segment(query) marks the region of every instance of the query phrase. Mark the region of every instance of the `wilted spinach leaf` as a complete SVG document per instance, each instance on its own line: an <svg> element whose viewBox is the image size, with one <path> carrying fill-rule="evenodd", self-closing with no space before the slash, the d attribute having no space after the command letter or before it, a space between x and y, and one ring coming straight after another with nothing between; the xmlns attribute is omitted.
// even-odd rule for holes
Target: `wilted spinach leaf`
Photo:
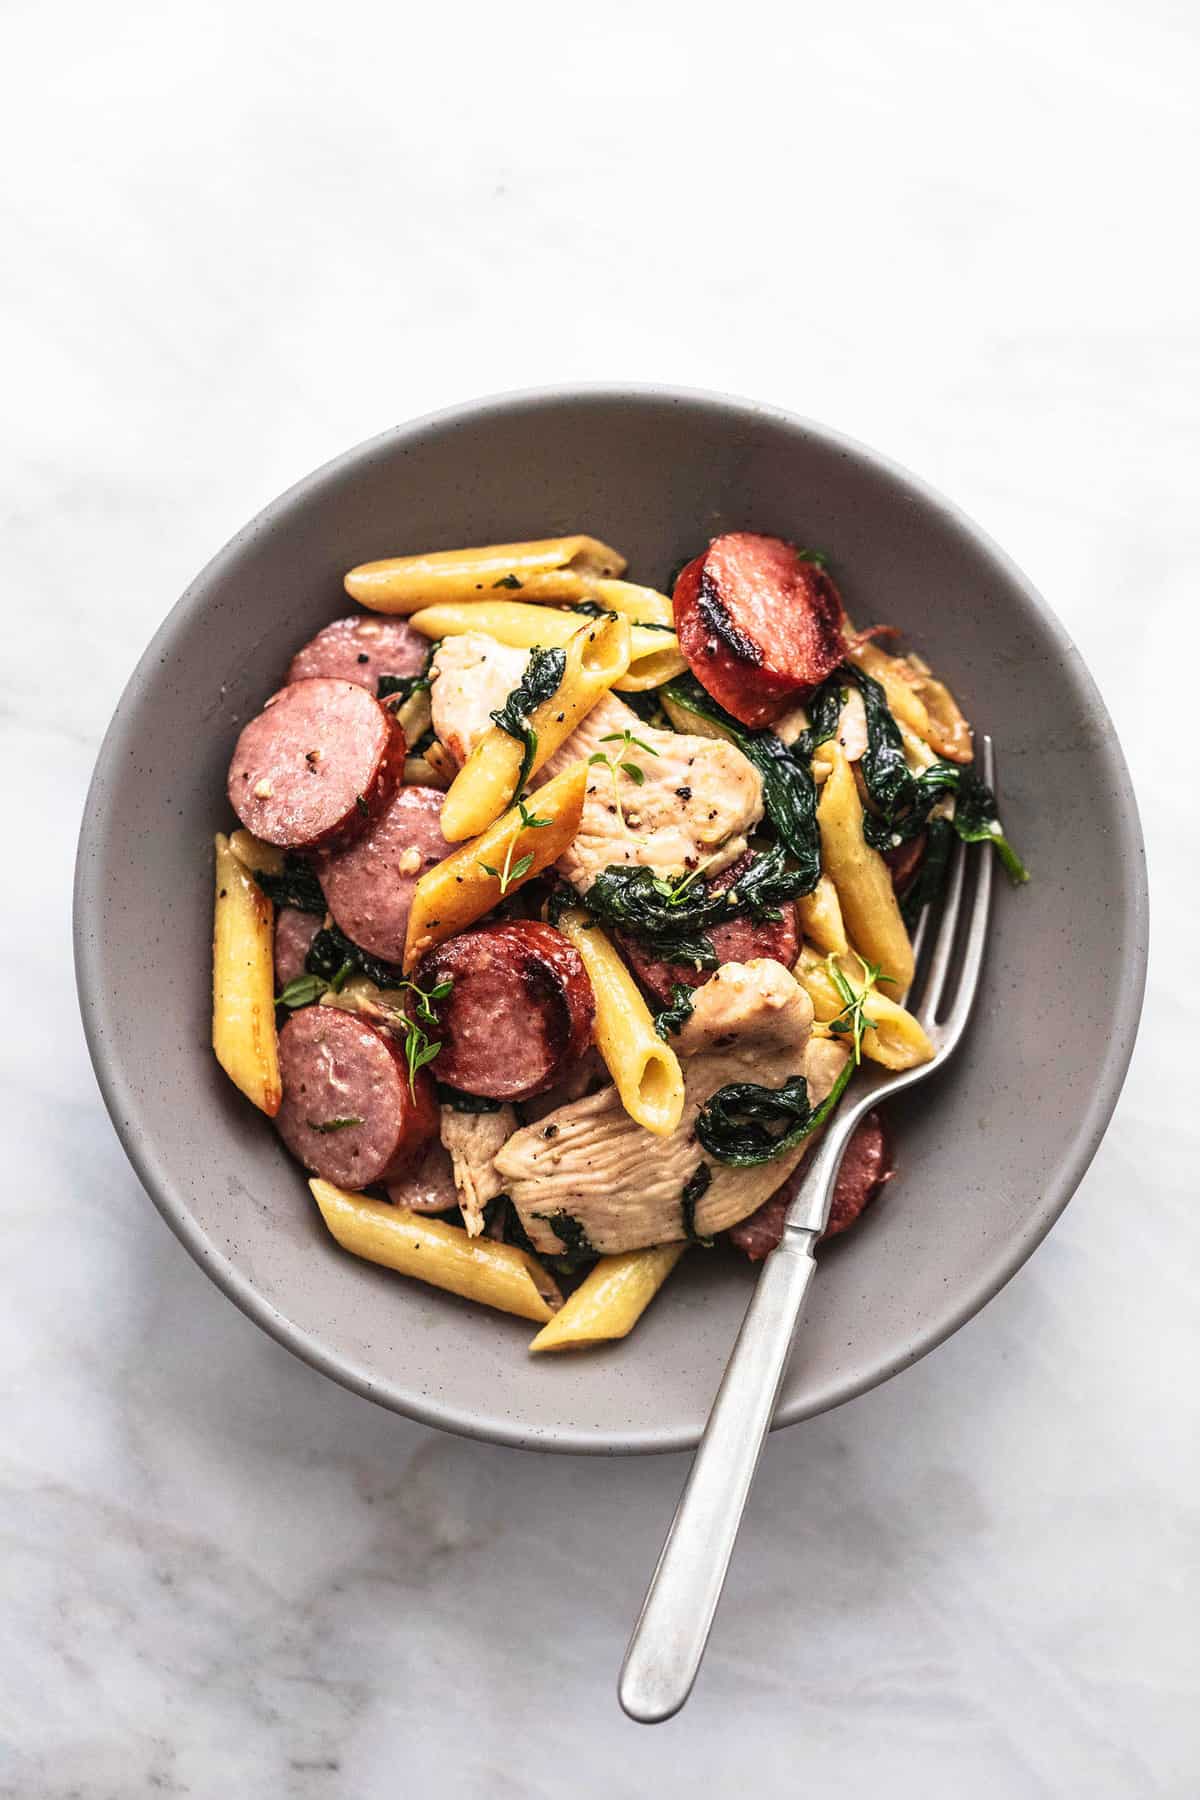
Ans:
<svg viewBox="0 0 1200 1800"><path fill-rule="evenodd" d="M515 792L523 792L537 749L537 736L529 722L529 717L538 705L551 698L561 684L566 666L566 651L558 647L549 649L534 646L521 682L509 694L503 706L490 714L491 719L502 730L522 744L523 754Z"/></svg>

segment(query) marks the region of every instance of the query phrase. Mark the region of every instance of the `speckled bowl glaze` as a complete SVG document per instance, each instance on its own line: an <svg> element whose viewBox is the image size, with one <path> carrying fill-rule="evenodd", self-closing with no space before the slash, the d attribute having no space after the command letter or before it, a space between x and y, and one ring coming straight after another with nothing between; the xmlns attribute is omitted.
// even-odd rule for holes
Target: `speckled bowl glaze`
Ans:
<svg viewBox="0 0 1200 1800"><path fill-rule="evenodd" d="M501 1443L568 1451L637 1452L686 1448L697 1441L750 1290L752 1270L732 1253L692 1251L631 1338L585 1355L537 1360L525 1354L532 1328L353 1260L333 1245L276 1134L222 1076L209 1050L212 831L229 823L223 780L238 728L277 684L293 649L347 606L340 581L350 565L387 554L585 530L624 549L635 579L662 584L675 563L719 530L749 527L827 549L852 618L896 622L953 686L970 718L996 740L1005 819L1035 878L1018 893L1002 882L977 1022L951 1070L901 1102L894 1120L902 1173L857 1228L827 1248L776 1420L785 1425L849 1399L910 1364L970 1318L1023 1263L1065 1205L1096 1149L1118 1096L1138 1023L1144 981L1147 906L1142 836L1126 767L1101 697L1064 630L1010 561L955 509L885 459L831 432L768 408L700 392L602 388L517 394L457 408L394 430L343 455L280 497L221 552L172 610L136 668L102 747L85 811L77 867L75 921L78 982L88 1043L110 1115L141 1181L194 1258L248 1315L315 1367L362 1394L423 1421Z"/></svg>

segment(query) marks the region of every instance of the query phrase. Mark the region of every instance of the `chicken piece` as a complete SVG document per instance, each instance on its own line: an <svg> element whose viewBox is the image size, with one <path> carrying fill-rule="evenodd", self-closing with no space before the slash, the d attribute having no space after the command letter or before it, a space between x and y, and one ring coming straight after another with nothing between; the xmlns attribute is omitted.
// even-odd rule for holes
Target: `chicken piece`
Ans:
<svg viewBox="0 0 1200 1800"><path fill-rule="evenodd" d="M676 1043L684 1062L685 1102L679 1126L668 1138L654 1137L628 1117L613 1087L575 1101L515 1133L495 1158L495 1167L536 1249L559 1255L566 1245L552 1223L556 1214L568 1214L598 1253L606 1254L684 1239L691 1231L706 1237L747 1217L788 1178L813 1140L757 1167L733 1168L710 1159L697 1144L694 1125L701 1106L730 1081L751 1081L777 1088L792 1074L803 1073L814 1107L826 1097L846 1061L847 1049L831 1039L811 1037L812 1005L792 975L778 963L762 958L745 964L726 964L696 993L693 1013ZM692 1207L685 1207L684 1190L702 1164L710 1169L709 1186Z"/></svg>
<svg viewBox="0 0 1200 1800"><path fill-rule="evenodd" d="M546 764L540 776L547 779L577 760L599 754L610 757L617 770L614 787L612 770L600 764L591 768L579 832L556 866L577 891L584 892L604 869L614 865L647 865L663 875L678 875L702 864L708 873L721 870L744 853L749 834L763 815L761 776L736 747L726 741L651 728L613 694L605 695ZM644 774L641 786L619 770L621 761L636 765ZM650 749L604 741L627 731Z"/></svg>
<svg viewBox="0 0 1200 1800"><path fill-rule="evenodd" d="M503 1105L498 1110L478 1113L466 1112L447 1105L441 1108L440 1136L444 1151L449 1153L457 1199L468 1235L477 1236L483 1231L485 1205L504 1190L504 1184L497 1172L494 1160L496 1153L513 1134L518 1123L512 1106Z"/></svg>
<svg viewBox="0 0 1200 1800"><path fill-rule="evenodd" d="M678 1056L690 1058L718 1051L761 1068L764 1058L791 1055L803 1048L811 1033L814 1011L808 991L775 959L755 959L745 963L726 963L693 993L693 1010L674 1041Z"/></svg>
<svg viewBox="0 0 1200 1800"><path fill-rule="evenodd" d="M857 686L848 684L845 699L839 715L836 738L849 762L859 761L868 749L868 738L866 714L862 694Z"/></svg>
<svg viewBox="0 0 1200 1800"><path fill-rule="evenodd" d="M430 694L434 734L461 766L493 723L489 714L503 706L509 694L520 682L528 661L528 651L507 647L481 632L469 632L444 639L432 661Z"/></svg>
<svg viewBox="0 0 1200 1800"><path fill-rule="evenodd" d="M861 692L856 686L848 685L844 691L846 696L840 711L835 736L849 762L859 761L868 747L866 712ZM782 716L772 728L775 733L790 749L811 723L807 707L800 704ZM815 760L820 762L820 745Z"/></svg>

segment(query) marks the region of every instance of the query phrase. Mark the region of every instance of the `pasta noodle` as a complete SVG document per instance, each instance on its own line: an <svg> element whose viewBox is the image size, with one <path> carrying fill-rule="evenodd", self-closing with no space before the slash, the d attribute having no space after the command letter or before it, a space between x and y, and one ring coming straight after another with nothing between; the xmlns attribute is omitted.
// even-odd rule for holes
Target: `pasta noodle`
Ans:
<svg viewBox="0 0 1200 1800"><path fill-rule="evenodd" d="M557 690L533 709L527 724L537 739L529 774L536 773L628 666L630 652L629 625L623 618L613 617L586 622L574 632L565 647L566 666ZM457 842L482 832L514 801L524 756L523 742L493 724L476 745L448 791L441 815L441 830L448 841Z"/></svg>
<svg viewBox="0 0 1200 1800"><path fill-rule="evenodd" d="M641 692L657 688L685 671L687 663L679 648L674 629L674 614L671 599L656 590L621 580L600 579L592 583L592 595L603 605L628 617L632 627L632 653L630 669L613 685L617 692Z"/></svg>
<svg viewBox="0 0 1200 1800"><path fill-rule="evenodd" d="M272 906L224 834L215 836L215 902L214 909L212 1046L218 1062L240 1091L270 1117L278 1112L282 1097L275 1024Z"/></svg>
<svg viewBox="0 0 1200 1800"><path fill-rule="evenodd" d="M468 600L519 592L525 600L571 601L587 598L595 578L622 574L626 561L616 550L584 534L543 540L428 553L365 563L351 570L344 579L347 594L373 610L393 614L411 614L434 600Z"/></svg>
<svg viewBox="0 0 1200 1800"><path fill-rule="evenodd" d="M904 992L910 986L913 973L912 951L887 866L879 852L866 843L863 833L863 808L850 764L835 743L831 750L831 770L818 802L817 817L824 866L833 882L849 939Z"/></svg>
<svg viewBox="0 0 1200 1800"><path fill-rule="evenodd" d="M541 1323L549 1321L563 1302L558 1286L536 1258L519 1248L484 1237L470 1237L463 1228L343 1189L316 1177L308 1183L328 1229L341 1247L358 1257L496 1309Z"/></svg>
<svg viewBox="0 0 1200 1800"><path fill-rule="evenodd" d="M893 1070L906 1069L930 1060L934 1053L933 1046L916 1018L891 997L876 989L870 994L865 1015L873 1024L863 1035L862 1049L865 1056L884 1067ZM844 1009L844 1003L822 957L806 946L802 950L793 972L812 1000L816 1020L826 1022L836 1019ZM856 994L863 992L865 981L860 959L850 954L837 957L837 967Z"/></svg>
<svg viewBox="0 0 1200 1800"><path fill-rule="evenodd" d="M627 1336L689 1246L684 1241L602 1257L528 1347L533 1353L585 1347Z"/></svg>
<svg viewBox="0 0 1200 1800"><path fill-rule="evenodd" d="M674 629L674 613L672 601L665 595L652 588L618 579L598 579L590 582L590 596L609 609L624 614L634 624L668 626Z"/></svg>
<svg viewBox="0 0 1200 1800"><path fill-rule="evenodd" d="M418 690L394 710L394 716L404 734L406 745L414 745L429 729L432 722L432 708L428 688Z"/></svg>
<svg viewBox="0 0 1200 1800"><path fill-rule="evenodd" d="M237 858L252 874L262 872L274 875L281 874L285 866L283 852L276 847L265 843L243 828L239 828L229 835L229 847Z"/></svg>
<svg viewBox="0 0 1200 1800"><path fill-rule="evenodd" d="M968 763L974 758L971 728L946 684L935 678L922 658L910 653L903 660L903 667L926 708L929 724L927 740L939 755L961 763Z"/></svg>
<svg viewBox="0 0 1200 1800"><path fill-rule="evenodd" d="M836 888L829 875L822 873L812 893L798 897L796 904L798 921L803 935L825 953L843 954L849 949Z"/></svg>
<svg viewBox="0 0 1200 1800"><path fill-rule="evenodd" d="M465 928L493 908L501 898L531 880L564 853L579 828L587 785L587 764L580 759L537 790L532 802L533 816L543 823L526 826L518 808L508 811L477 838L465 844L425 872L416 884L407 926L404 966L408 971L430 948Z"/></svg>
<svg viewBox="0 0 1200 1800"><path fill-rule="evenodd" d="M581 616L577 613L515 601L481 599L472 601L445 602L425 607L411 616L413 629L434 640L478 631L512 648L530 649L536 646L563 646L581 630ZM631 661L650 663L666 654L683 665L674 634L630 622Z"/></svg>
<svg viewBox="0 0 1200 1800"><path fill-rule="evenodd" d="M847 649L847 661L874 678L884 689L889 709L898 723L908 725L917 736L928 741L930 726L928 711L900 662L883 651L875 643L865 642Z"/></svg>
<svg viewBox="0 0 1200 1800"><path fill-rule="evenodd" d="M938 1063L929 1029L904 1005L915 962L894 882L913 912L967 869L961 844L988 839L1015 881L1028 879L982 773L947 766L972 763L972 731L949 689L920 657L854 632L823 556L762 532L731 528L682 565L674 596L624 578L625 558L595 537L572 535L366 561L345 575L346 592L372 612L327 623L291 657L288 680L236 734L225 790L239 829L215 839L212 1042L220 1067L265 1114L306 1179L335 1249L536 1324L536 1356L625 1339L693 1243L721 1236L756 1260L781 1242L784 1192L864 1059L877 1067L842 1118L858 1152L843 1168L833 1226L846 1229L892 1173L886 1140L865 1110ZM345 1281L388 1302L380 1283L342 1265ZM712 494L699 523L716 525L723 496ZM551 1270L578 1270L566 1301Z"/></svg>
<svg viewBox="0 0 1200 1800"><path fill-rule="evenodd" d="M615 1082L624 1109L637 1124L658 1136L668 1136L678 1124L684 1104L684 1080L677 1056L656 1034L650 1012L625 965L604 931L589 923L583 910L572 908L563 914L557 925L578 951L591 983L596 1004L595 1043Z"/></svg>

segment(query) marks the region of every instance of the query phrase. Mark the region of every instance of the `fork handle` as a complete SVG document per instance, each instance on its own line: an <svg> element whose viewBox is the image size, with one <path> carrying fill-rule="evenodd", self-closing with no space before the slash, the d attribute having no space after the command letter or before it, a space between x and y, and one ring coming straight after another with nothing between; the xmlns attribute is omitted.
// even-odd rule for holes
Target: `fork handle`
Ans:
<svg viewBox="0 0 1200 1800"><path fill-rule="evenodd" d="M789 1227L763 1266L622 1664L618 1693L624 1711L639 1722L655 1722L672 1716L685 1702L696 1677L725 1580L747 1497L770 1425L815 1264L813 1250L818 1233Z"/></svg>

